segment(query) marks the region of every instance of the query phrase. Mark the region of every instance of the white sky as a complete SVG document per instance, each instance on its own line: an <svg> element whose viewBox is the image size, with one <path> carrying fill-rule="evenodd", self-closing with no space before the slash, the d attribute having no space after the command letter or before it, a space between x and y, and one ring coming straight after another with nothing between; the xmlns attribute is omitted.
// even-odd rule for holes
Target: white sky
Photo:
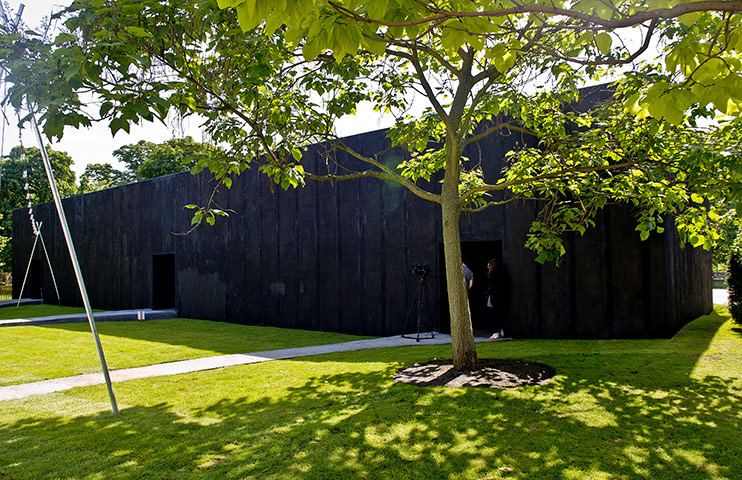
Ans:
<svg viewBox="0 0 742 480"><path fill-rule="evenodd" d="M73 169L79 177L88 163L110 163L120 168L111 153L121 146L144 140L155 142L162 142L174 137L191 136L198 141L203 140L198 119L184 119L181 124L169 127L159 122L146 122L140 125L132 125L130 134L120 131L113 138L106 124L98 124L88 129L77 130L68 126L61 141L45 144L55 150L67 152L74 159ZM6 0L12 10L8 13L12 21L21 3L25 5L22 18L28 27L34 28L40 25L44 17L48 17L53 12L61 10L65 4L72 3L64 0ZM354 118L338 123L338 133L344 136L387 127L393 125L390 119L383 120L369 107L361 110ZM8 107L6 114L10 121L10 125L5 124L3 154L7 154L12 147L19 144L18 130L15 126L15 112ZM28 126L23 131L23 146L38 146L35 136Z"/></svg>

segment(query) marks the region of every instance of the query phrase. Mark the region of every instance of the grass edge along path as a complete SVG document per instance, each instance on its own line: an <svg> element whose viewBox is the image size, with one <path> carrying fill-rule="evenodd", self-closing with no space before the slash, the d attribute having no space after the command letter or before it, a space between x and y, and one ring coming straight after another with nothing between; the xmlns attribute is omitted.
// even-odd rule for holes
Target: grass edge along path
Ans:
<svg viewBox="0 0 742 480"><path fill-rule="evenodd" d="M0 404L0 478L18 480L38 478L115 479L146 478L199 479L226 478L282 480L295 479L566 479L734 479L742 469L742 443L737 440L742 423L742 329L731 323L725 309L692 322L671 340L519 340L478 345L481 357L517 358L552 365L559 375L548 385L510 390L425 388L392 383L392 373L401 367L435 357L450 356L450 346L422 346L338 353L128 382L117 385L121 416L111 415L104 386L96 386Z"/></svg>
<svg viewBox="0 0 742 480"><path fill-rule="evenodd" d="M213 356L346 342L370 337L325 332L245 325L180 318L181 319L147 320L140 322L98 322L97 326L109 369L114 370ZM7 327L0 329L0 386L14 385L89 373L100 372L100 366L95 346L87 323L63 324L39 326Z"/></svg>

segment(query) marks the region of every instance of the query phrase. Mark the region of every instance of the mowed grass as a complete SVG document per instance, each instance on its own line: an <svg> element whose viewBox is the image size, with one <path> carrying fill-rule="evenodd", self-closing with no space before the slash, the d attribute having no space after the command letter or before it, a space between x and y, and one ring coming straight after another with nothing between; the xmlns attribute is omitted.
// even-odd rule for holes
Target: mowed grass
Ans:
<svg viewBox="0 0 742 480"><path fill-rule="evenodd" d="M242 325L191 319L156 320L96 323L109 369L119 369L222 354L241 353L351 341L368 337L322 332ZM93 337L87 322L41 326L7 327L0 328L0 386L22 383L100 371L101 369Z"/></svg>
<svg viewBox="0 0 742 480"><path fill-rule="evenodd" d="M478 345L480 357L515 358L546 363L556 368L558 376L548 385L509 390L425 388L393 383L392 375L398 368L434 357L450 357L450 346L421 346L341 353L114 384L122 414L113 417L104 386L84 388L0 404L0 479L9 479L365 479L737 479L742 471L742 331L720 307L714 314L695 320L672 340L604 341L519 340Z"/></svg>

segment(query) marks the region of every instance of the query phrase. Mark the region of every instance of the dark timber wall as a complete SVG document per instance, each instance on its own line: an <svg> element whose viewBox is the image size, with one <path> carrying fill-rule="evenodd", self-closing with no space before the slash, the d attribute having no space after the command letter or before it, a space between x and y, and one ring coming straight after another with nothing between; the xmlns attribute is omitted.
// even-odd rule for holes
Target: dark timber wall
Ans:
<svg viewBox="0 0 742 480"><path fill-rule="evenodd" d="M418 279L411 273L412 263L430 263L436 279L429 282L436 327L448 331L442 290L441 223L437 206L419 199L396 184L371 179L339 183L310 182L305 188L287 191L272 187L264 176L247 170L229 190L222 188L215 199L220 206L234 211L228 219L219 218L215 227L203 226L188 235L177 235L189 229L191 212L182 207L189 203L205 203L213 188L206 175L178 174L63 200L93 307L108 309L140 308L174 303L181 316L244 323L379 335L400 334ZM640 243L629 212L616 206L603 211L596 226L582 237L568 237L566 258L560 267L536 264L533 253L523 247L536 208L531 203L514 203L462 218L462 245L480 258L501 257L507 281L505 314L509 333L520 338L605 338L670 336L688 321L711 310L711 260L708 252L678 247L671 221L665 233ZM64 304L74 305L82 303L52 203L36 207ZM504 152L527 140L516 134L484 140L467 154L473 162L482 160L488 179L498 173ZM22 279L34 243L26 211L14 211L14 278ZM384 130L347 138L348 145L366 152L382 151L388 143ZM35 274L47 303L57 302L45 260ZM384 162L398 162L405 153L398 149L386 154ZM310 152L317 171L326 168L318 152ZM475 328L488 330L488 318L477 318ZM18 296L21 282L15 281L13 295Z"/></svg>

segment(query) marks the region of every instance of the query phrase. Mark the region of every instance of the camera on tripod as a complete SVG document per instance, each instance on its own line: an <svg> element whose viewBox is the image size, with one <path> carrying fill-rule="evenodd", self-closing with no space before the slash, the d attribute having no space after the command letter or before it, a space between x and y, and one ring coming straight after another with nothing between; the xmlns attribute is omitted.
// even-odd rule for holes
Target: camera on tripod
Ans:
<svg viewBox="0 0 742 480"><path fill-rule="evenodd" d="M432 322L432 313L429 294L426 279L431 271L430 265L426 263L414 263L412 272L418 276L418 282L413 299L413 301L408 312L402 337L414 339L419 342L421 338L435 338ZM409 331L409 327L411 323L416 326L417 331L415 336L408 336ZM428 336L421 336L425 323L430 328L430 332Z"/></svg>
<svg viewBox="0 0 742 480"><path fill-rule="evenodd" d="M430 274L431 269L428 263L415 263L413 266L413 273L421 277L423 277L429 274Z"/></svg>

